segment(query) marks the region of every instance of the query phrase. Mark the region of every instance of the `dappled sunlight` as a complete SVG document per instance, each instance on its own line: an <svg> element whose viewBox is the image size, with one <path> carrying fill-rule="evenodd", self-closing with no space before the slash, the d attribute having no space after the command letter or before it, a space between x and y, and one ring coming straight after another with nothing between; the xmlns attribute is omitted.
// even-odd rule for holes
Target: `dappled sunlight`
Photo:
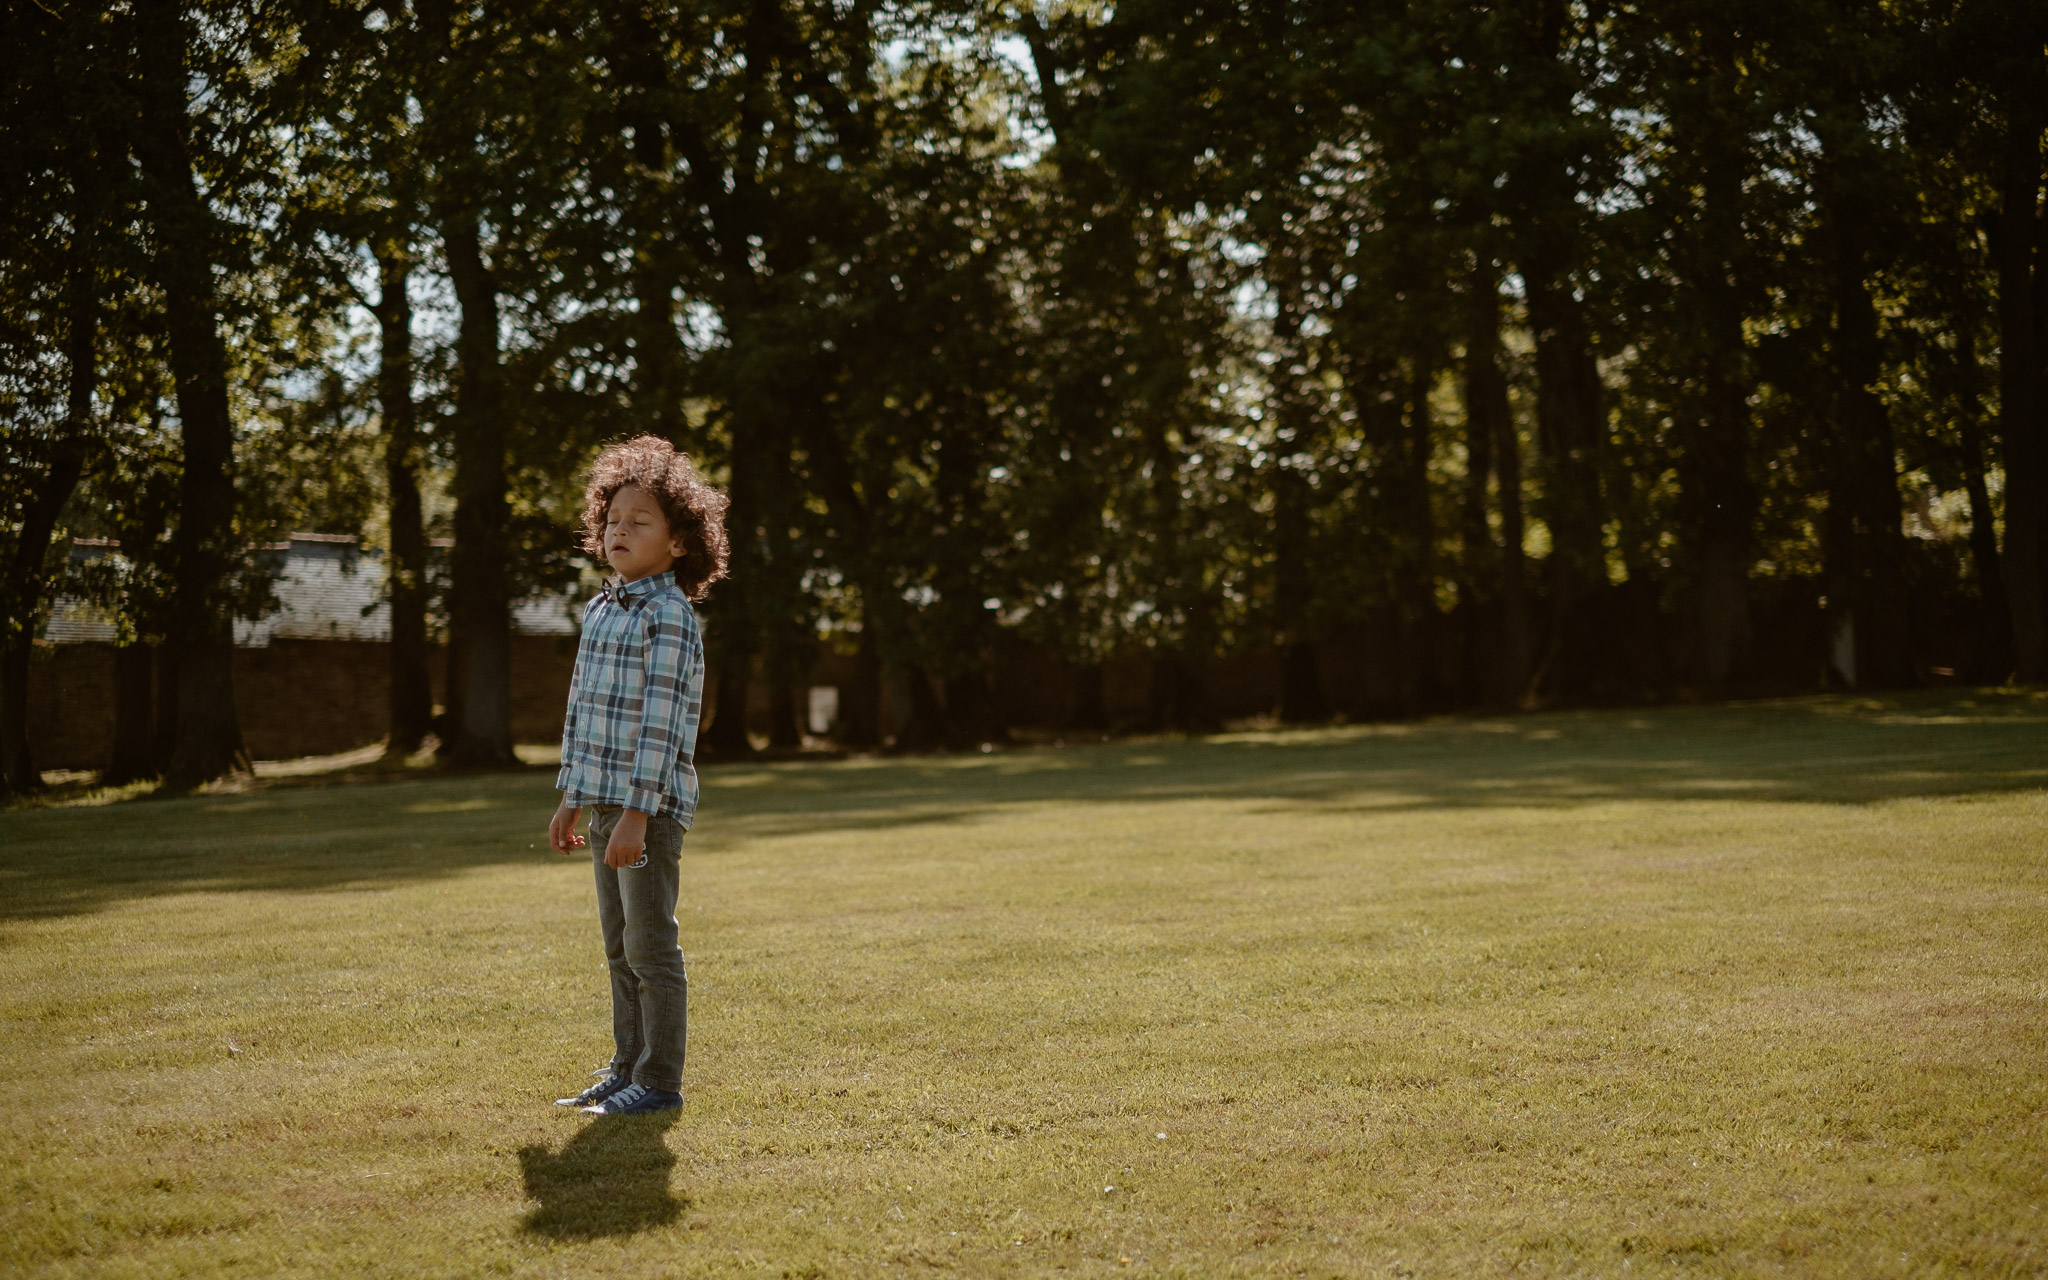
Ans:
<svg viewBox="0 0 2048 1280"><path fill-rule="evenodd" d="M2048 787L2048 701L2024 694L1877 698L1833 697L1714 706L1460 719L1007 750L991 754L725 764L706 770L704 815L686 848L696 855L807 835L857 835L973 825L998 814L1041 809L1071 828L1081 812L1196 801L1254 815L1320 811L1368 816L1478 808L1514 812L1630 803L1855 805ZM300 787L17 813L0 872L10 891L0 912L21 918L91 909L126 897L203 890L310 889L448 875L503 862L558 860L544 845L552 776L537 770ZM190 826L186 814L229 825Z"/></svg>
<svg viewBox="0 0 2048 1280"><path fill-rule="evenodd" d="M404 807L403 812L421 814L445 813L481 811L501 807L501 803L479 798L457 801L439 801L415 803Z"/></svg>

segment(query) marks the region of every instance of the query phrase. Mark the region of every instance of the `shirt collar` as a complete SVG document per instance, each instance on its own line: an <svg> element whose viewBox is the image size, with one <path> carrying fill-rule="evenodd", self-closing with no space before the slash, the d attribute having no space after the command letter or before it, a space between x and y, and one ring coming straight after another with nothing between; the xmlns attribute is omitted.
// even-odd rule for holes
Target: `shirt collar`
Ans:
<svg viewBox="0 0 2048 1280"><path fill-rule="evenodd" d="M629 582L616 578L608 579L603 586L603 593L612 603L623 607L629 600L637 601L674 585L675 579L673 571L666 571Z"/></svg>

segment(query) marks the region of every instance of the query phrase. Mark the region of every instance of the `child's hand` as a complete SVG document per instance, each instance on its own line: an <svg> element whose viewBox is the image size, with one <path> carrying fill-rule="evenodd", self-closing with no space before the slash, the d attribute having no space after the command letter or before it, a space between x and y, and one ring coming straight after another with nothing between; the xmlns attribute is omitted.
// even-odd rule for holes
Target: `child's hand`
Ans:
<svg viewBox="0 0 2048 1280"><path fill-rule="evenodd" d="M636 810L625 809L613 829L607 845L605 860L607 866L616 869L625 868L638 861L644 855L645 835L648 814Z"/></svg>
<svg viewBox="0 0 2048 1280"><path fill-rule="evenodd" d="M576 828L581 809L565 804L560 805L550 823L549 832L551 847L564 856L587 845L586 839L577 833Z"/></svg>

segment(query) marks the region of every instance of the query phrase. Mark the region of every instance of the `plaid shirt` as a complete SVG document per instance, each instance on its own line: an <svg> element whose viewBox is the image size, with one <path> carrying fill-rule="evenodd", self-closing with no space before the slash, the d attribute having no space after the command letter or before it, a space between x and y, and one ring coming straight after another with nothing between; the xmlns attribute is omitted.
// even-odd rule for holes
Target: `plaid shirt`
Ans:
<svg viewBox="0 0 2048 1280"><path fill-rule="evenodd" d="M672 817L687 829L693 820L700 793L693 753L702 710L705 665L701 629L693 609L669 572L626 583L611 582L586 607L564 725L561 767L556 784L570 806L606 804Z"/></svg>

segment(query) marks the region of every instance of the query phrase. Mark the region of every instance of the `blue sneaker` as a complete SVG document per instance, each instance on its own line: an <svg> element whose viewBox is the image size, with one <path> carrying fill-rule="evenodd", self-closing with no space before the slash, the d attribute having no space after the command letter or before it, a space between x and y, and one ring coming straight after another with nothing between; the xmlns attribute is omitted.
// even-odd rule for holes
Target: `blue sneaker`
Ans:
<svg viewBox="0 0 2048 1280"><path fill-rule="evenodd" d="M600 1103L580 1108L584 1113L599 1116L645 1115L676 1109L682 1105L681 1093L649 1089L636 1083L625 1086Z"/></svg>
<svg viewBox="0 0 2048 1280"><path fill-rule="evenodd" d="M587 1108L603 1103L628 1087L631 1083L630 1077L622 1073L613 1075L608 1068L601 1068L600 1072L606 1077L575 1096L557 1099L555 1105L566 1107Z"/></svg>

